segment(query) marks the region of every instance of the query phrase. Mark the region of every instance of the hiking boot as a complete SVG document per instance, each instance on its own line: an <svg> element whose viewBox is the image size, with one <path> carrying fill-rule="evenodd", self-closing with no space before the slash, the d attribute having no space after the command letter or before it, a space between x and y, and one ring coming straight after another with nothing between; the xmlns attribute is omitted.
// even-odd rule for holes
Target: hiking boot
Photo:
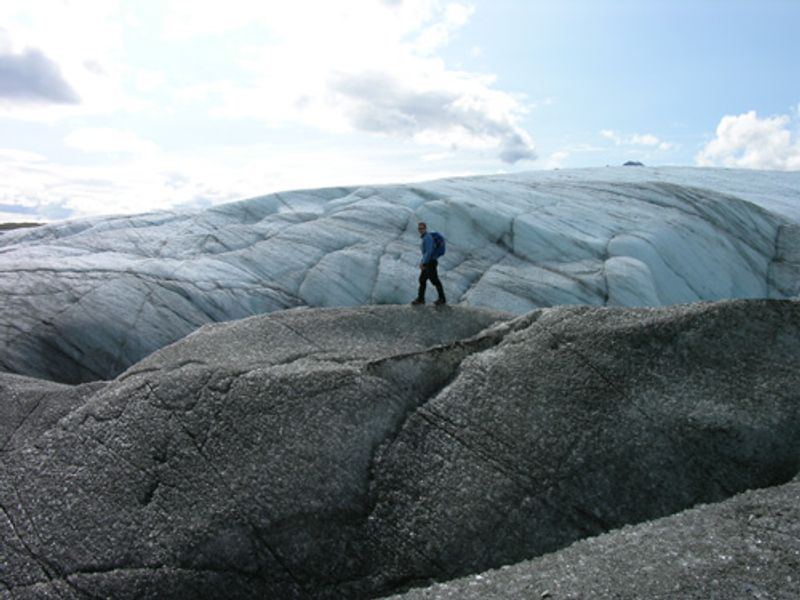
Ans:
<svg viewBox="0 0 800 600"><path fill-rule="evenodd" d="M443 298L439 298L433 303L437 306L445 305L446 304L446 300Z"/></svg>
<svg viewBox="0 0 800 600"><path fill-rule="evenodd" d="M409 304L414 305L424 305L425 301L424 300L416 299Z"/></svg>

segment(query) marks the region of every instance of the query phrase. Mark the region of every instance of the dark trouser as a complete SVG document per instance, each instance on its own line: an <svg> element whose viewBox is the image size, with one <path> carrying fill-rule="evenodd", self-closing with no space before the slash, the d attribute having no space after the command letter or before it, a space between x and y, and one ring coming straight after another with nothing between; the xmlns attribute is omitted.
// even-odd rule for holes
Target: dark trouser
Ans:
<svg viewBox="0 0 800 600"><path fill-rule="evenodd" d="M419 284L419 289L417 299L423 302L425 297L426 283L429 279L434 286L435 286L440 300L445 300L445 294L437 272L438 263L436 260L432 260L420 271Z"/></svg>

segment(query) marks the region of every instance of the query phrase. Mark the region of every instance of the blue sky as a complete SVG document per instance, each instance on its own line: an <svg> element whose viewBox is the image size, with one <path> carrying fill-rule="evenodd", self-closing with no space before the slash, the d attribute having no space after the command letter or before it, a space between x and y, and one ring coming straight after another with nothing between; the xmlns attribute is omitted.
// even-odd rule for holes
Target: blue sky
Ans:
<svg viewBox="0 0 800 600"><path fill-rule="evenodd" d="M650 165L687 165L800 170L800 78L798 74L800 3L795 0L336 0L204 2L200 0L4 0L0 7L0 221L41 220L208 205L288 189L414 181L456 175L612 165L635 159Z"/></svg>

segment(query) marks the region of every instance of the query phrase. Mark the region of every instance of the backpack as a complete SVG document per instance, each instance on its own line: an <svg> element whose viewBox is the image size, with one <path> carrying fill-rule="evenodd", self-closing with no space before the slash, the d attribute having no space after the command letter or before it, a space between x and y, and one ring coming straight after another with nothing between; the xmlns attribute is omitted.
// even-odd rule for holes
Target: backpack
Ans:
<svg viewBox="0 0 800 600"><path fill-rule="evenodd" d="M446 245L445 238L437 231L432 231L431 234L433 241L433 249L432 253L431 258L435 260L444 255L446 250Z"/></svg>

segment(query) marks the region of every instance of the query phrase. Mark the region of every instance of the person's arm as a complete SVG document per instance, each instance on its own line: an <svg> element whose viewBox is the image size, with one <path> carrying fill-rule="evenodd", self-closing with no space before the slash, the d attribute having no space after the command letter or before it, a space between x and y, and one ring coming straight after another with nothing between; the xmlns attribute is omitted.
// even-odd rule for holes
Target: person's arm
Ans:
<svg viewBox="0 0 800 600"><path fill-rule="evenodd" d="M422 254L423 254L420 266L424 266L428 264L431 260L434 245L432 236L429 233L423 236L422 243Z"/></svg>

